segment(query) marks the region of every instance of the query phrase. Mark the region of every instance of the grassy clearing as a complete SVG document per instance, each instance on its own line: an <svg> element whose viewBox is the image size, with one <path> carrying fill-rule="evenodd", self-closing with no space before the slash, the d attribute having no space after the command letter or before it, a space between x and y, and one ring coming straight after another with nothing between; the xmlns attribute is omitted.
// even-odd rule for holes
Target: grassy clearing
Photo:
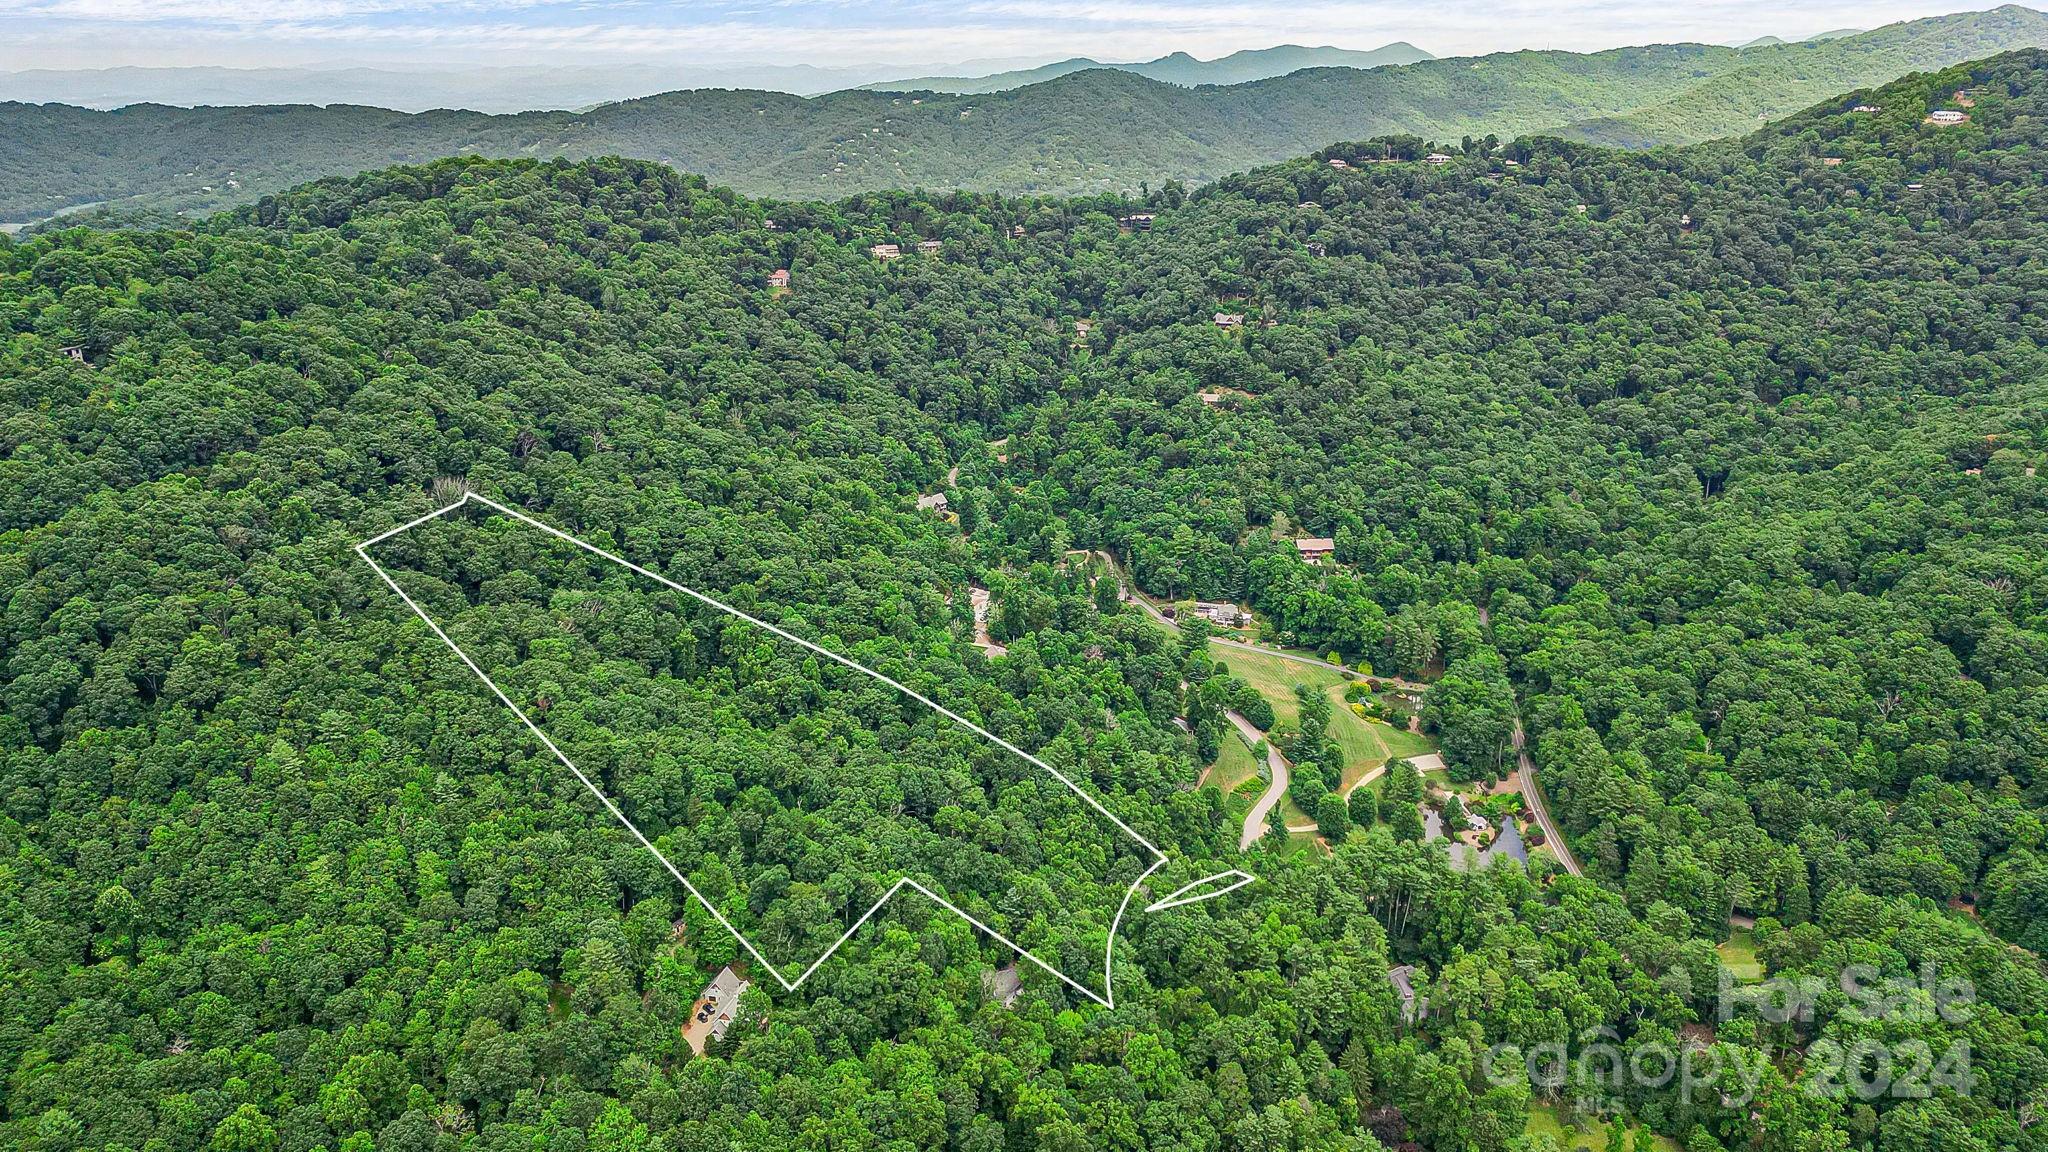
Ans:
<svg viewBox="0 0 2048 1152"><path fill-rule="evenodd" d="M1229 797L1244 781L1259 777L1258 767L1250 750L1233 730L1225 733L1220 742L1220 752L1208 776L1208 784L1217 788Z"/></svg>
<svg viewBox="0 0 2048 1152"><path fill-rule="evenodd" d="M1578 1148L1589 1152L1607 1152L1608 1144L1605 1123L1589 1118L1580 1122L1575 1130L1567 1130L1560 1105L1532 1101L1528 1109L1527 1136L1548 1135L1554 1140L1561 1152L1575 1152ZM1680 1152L1681 1145L1668 1137L1651 1133L1642 1127L1631 1126L1634 1133L1628 1143L1633 1148L1651 1147L1660 1152Z"/></svg>
<svg viewBox="0 0 2048 1152"><path fill-rule="evenodd" d="M1426 736L1383 724L1376 724L1390 756L1403 758L1427 754L1438 750L1436 743Z"/></svg>
<svg viewBox="0 0 2048 1152"><path fill-rule="evenodd" d="M1434 750L1434 744L1425 738L1355 714L1341 697L1348 680L1329 668L1302 664L1264 653L1251 653L1212 644L1211 656L1250 684L1273 705L1277 723L1297 724L1300 710L1292 688L1300 683L1323 691L1332 704L1329 734L1343 751L1345 763L1341 787L1348 789L1353 782L1391 758L1418 755Z"/></svg>
<svg viewBox="0 0 2048 1152"><path fill-rule="evenodd" d="M1736 929L1731 931L1729 938L1716 947L1721 960L1738 982L1755 982L1763 979L1764 968L1757 955L1753 932L1748 929Z"/></svg>
<svg viewBox="0 0 2048 1152"><path fill-rule="evenodd" d="M1296 683L1326 690L1334 686L1340 690L1345 680L1331 669L1289 661L1274 655L1248 652L1211 643L1210 653L1213 660L1228 667L1230 672L1244 679L1272 704L1279 724L1298 724L1299 710L1292 689Z"/></svg>

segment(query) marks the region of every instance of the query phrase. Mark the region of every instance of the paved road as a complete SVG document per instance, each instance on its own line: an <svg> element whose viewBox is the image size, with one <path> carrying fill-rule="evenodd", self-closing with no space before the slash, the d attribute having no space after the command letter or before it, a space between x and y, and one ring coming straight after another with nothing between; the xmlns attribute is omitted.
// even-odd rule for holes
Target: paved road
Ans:
<svg viewBox="0 0 2048 1152"><path fill-rule="evenodd" d="M1286 760L1269 742L1267 746L1267 762L1270 778L1266 791L1254 804L1246 818L1241 836L1240 851L1248 850L1267 830L1268 816L1286 792L1290 782L1289 767ZM1266 737L1250 721L1235 711L1227 711L1226 715L1248 743L1255 746Z"/></svg>
<svg viewBox="0 0 2048 1152"><path fill-rule="evenodd" d="M1348 801L1352 793L1384 775L1393 760L1391 758L1368 770L1345 791L1342 796Z"/></svg>
<svg viewBox="0 0 2048 1152"><path fill-rule="evenodd" d="M1537 779L1535 765L1526 747L1526 739L1520 720L1517 715L1512 736L1513 745L1517 753L1522 793L1527 807L1559 860L1571 875L1583 877L1584 873L1568 844L1559 832L1553 822Z"/></svg>

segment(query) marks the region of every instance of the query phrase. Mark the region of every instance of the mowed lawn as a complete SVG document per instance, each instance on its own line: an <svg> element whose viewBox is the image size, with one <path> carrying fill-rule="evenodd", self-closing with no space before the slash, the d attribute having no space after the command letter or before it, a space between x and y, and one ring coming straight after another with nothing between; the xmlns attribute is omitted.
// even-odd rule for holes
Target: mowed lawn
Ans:
<svg viewBox="0 0 2048 1152"><path fill-rule="evenodd" d="M1220 748L1218 756L1207 777L1207 786L1217 787L1228 799L1245 781L1260 777L1259 770L1250 750L1233 729L1227 731L1219 742Z"/></svg>
<svg viewBox="0 0 2048 1152"><path fill-rule="evenodd" d="M1608 1152L1607 1132L1604 1123L1589 1118L1581 1123L1577 1131L1566 1131L1558 1105L1532 1101L1529 1106L1526 1133L1531 1136L1542 1134L1552 1136L1561 1152L1572 1152L1582 1148L1590 1152ZM1658 1152L1679 1152L1681 1145L1669 1137L1652 1133L1647 1128L1635 1127L1629 1145L1633 1148L1652 1147Z"/></svg>
<svg viewBox="0 0 2048 1152"><path fill-rule="evenodd" d="M1741 983L1751 983L1762 980L1764 973L1764 967L1757 955L1753 932L1748 929L1733 929L1726 941L1717 946L1717 952L1723 965L1728 968L1734 979Z"/></svg>
<svg viewBox="0 0 2048 1152"><path fill-rule="evenodd" d="M1425 754L1436 747L1428 738L1355 715L1341 696L1349 681L1329 668L1290 661L1275 655L1253 653L1211 644L1211 658L1245 680L1272 704L1278 724L1299 724L1299 705L1292 688L1302 683L1325 693L1332 705L1329 734L1342 750L1345 762L1341 788L1347 791L1355 781L1393 758ZM1290 802L1282 806L1291 811L1290 820L1295 823L1307 818Z"/></svg>

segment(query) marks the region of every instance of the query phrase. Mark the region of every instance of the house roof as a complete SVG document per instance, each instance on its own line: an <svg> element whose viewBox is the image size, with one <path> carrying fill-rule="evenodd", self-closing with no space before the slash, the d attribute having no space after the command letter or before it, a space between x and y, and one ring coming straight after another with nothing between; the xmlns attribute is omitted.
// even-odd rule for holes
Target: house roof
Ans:
<svg viewBox="0 0 2048 1152"><path fill-rule="evenodd" d="M736 1002L738 997L750 986L750 982L740 975L730 966L724 966L713 978L704 991L704 998L713 1000L722 1006L729 1006Z"/></svg>
<svg viewBox="0 0 2048 1152"><path fill-rule="evenodd" d="M1330 538L1303 538L1296 541L1297 549L1303 552L1320 551L1334 551L1334 540Z"/></svg>
<svg viewBox="0 0 2048 1152"><path fill-rule="evenodd" d="M1403 964L1388 969L1387 979L1394 988L1401 1002L1403 1021L1411 1022L1427 1014L1427 1001L1419 997L1413 982L1421 974L1415 966Z"/></svg>
<svg viewBox="0 0 2048 1152"><path fill-rule="evenodd" d="M1021 992L1021 976L1014 962L1004 967L985 973L982 979L984 989L990 998L999 1002L1006 1008L1013 1007Z"/></svg>

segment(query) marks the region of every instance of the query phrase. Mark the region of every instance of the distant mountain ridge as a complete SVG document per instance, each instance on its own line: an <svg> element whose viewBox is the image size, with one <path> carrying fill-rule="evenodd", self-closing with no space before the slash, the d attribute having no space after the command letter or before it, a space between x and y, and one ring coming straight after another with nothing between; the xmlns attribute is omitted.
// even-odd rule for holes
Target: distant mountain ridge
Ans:
<svg viewBox="0 0 2048 1152"><path fill-rule="evenodd" d="M125 67L101 69L34 69L0 72L0 101L55 102L105 110L146 103L185 107L267 104L352 104L415 112L446 108L506 114L537 110L571 110L688 87L751 88L810 95L839 90L900 72L901 65L830 67L807 65L738 65L686 67L653 64L456 67Z"/></svg>
<svg viewBox="0 0 2048 1152"><path fill-rule="evenodd" d="M1314 68L1244 84L1183 87L1117 69L1087 69L1027 87L978 95L839 92L809 99L773 92L698 89L606 105L583 113L547 112L510 116L295 105L188 109L143 105L105 113L58 105L0 105L0 221L36 221L73 206L103 202L111 210L207 212L309 181L457 154L571 158L613 154L655 159L754 195L823 199L888 188L968 188L1037 195L1121 191L1168 180L1205 181L1341 142L1403 132L1437 140L1549 132L1602 143L1638 146L1733 136L1841 93L2019 48L2048 46L2048 16L2012 7L1924 19L1833 40L1743 49L1705 45L1657 45L1592 53L1528 51L1370 68Z"/></svg>
<svg viewBox="0 0 2048 1152"><path fill-rule="evenodd" d="M1241 51L1208 62L1181 51L1146 62L1112 63L1079 57L1031 68L978 77L932 76L861 84L865 90L887 92L936 92L954 94L981 94L1004 91L1049 81L1071 73L1093 69L1110 69L1128 72L1185 88L1203 84L1238 84L1285 75L1308 68L1369 68L1417 63L1437 59L1432 54L1403 41L1364 51L1292 45Z"/></svg>

